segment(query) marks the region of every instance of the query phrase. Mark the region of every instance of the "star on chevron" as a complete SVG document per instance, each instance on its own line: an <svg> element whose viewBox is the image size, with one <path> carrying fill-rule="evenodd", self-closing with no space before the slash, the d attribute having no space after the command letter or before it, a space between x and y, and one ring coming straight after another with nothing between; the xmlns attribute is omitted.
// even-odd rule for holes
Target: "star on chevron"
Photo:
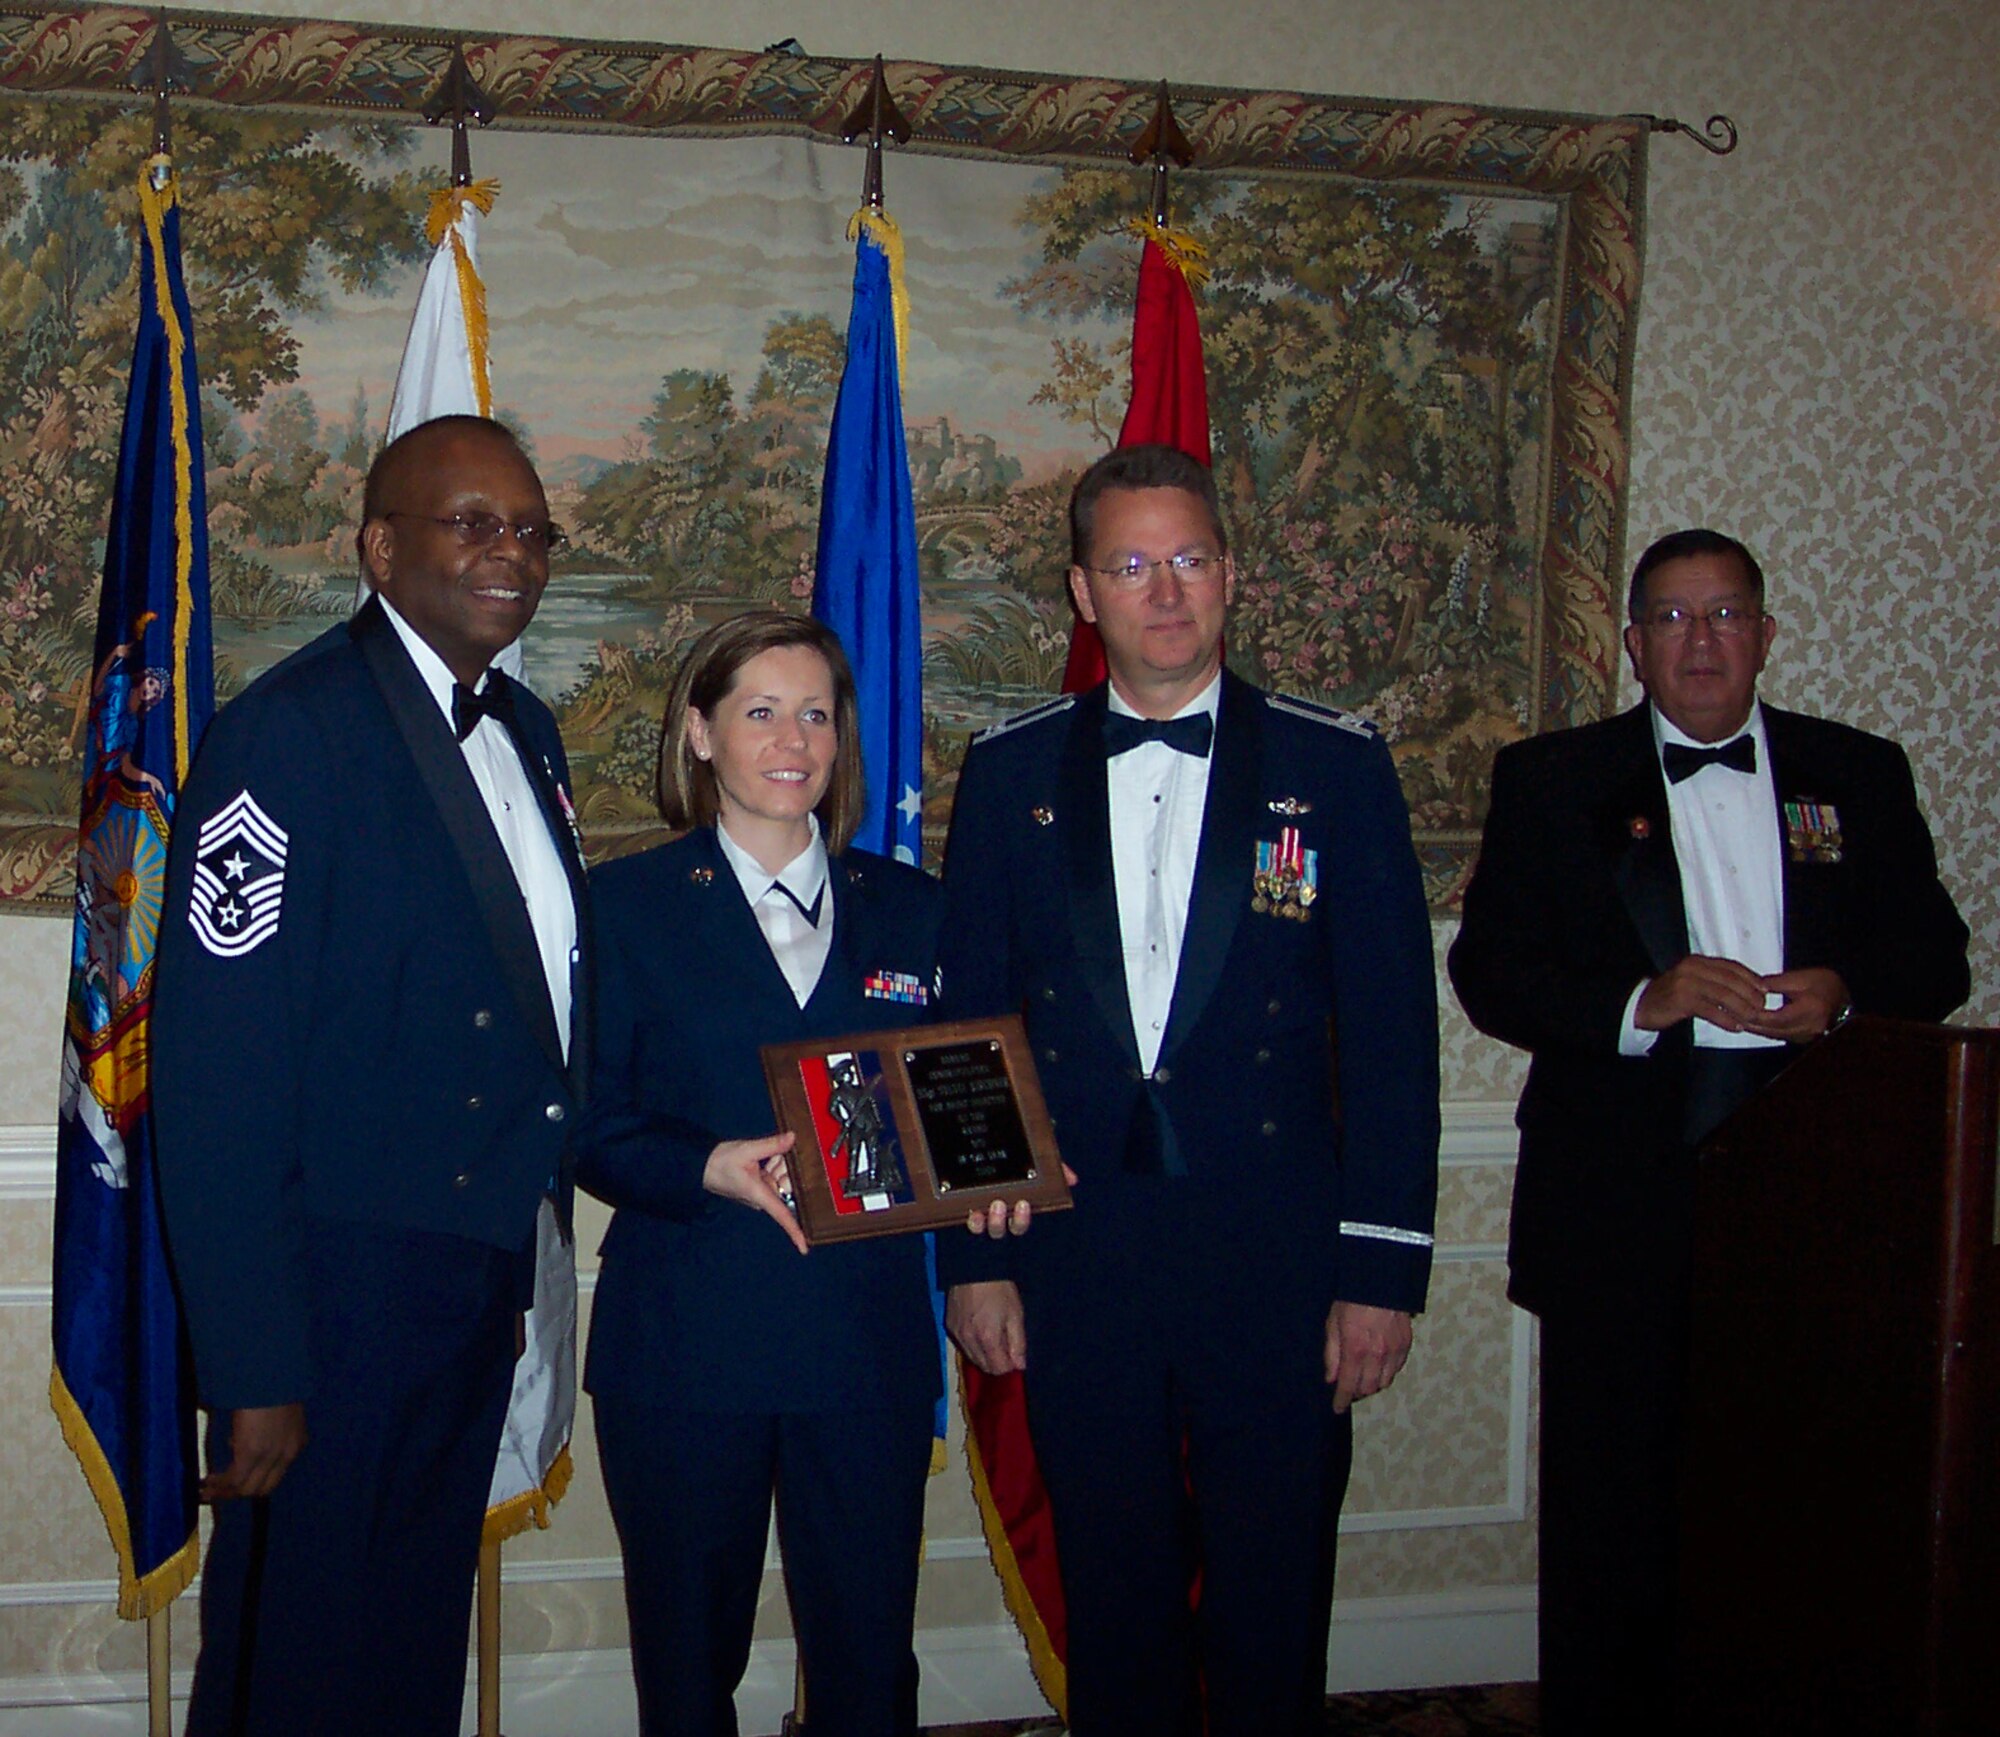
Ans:
<svg viewBox="0 0 2000 1737"><path fill-rule="evenodd" d="M223 861L221 865L231 880L241 881L247 873L250 864L239 851Z"/></svg>

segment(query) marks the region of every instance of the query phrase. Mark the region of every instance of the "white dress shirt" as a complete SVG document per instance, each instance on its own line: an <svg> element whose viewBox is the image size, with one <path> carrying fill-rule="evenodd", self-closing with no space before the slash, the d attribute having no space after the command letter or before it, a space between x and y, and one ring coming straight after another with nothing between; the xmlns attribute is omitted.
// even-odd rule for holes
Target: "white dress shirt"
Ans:
<svg viewBox="0 0 2000 1737"><path fill-rule="evenodd" d="M1733 959L1761 976L1783 970L1783 875L1774 781L1760 703L1754 701L1743 730L1756 744L1756 770L1748 775L1712 764L1667 787L1668 811L1692 954ZM1729 1032L1699 1017L1694 1021L1693 1044L1707 1048L1782 1047L1780 1040L1745 1032ZM1620 1044L1621 1054L1648 1054L1659 1034L1639 1030L1634 1022L1638 1000L1647 985L1643 980L1628 998ZM1669 743L1705 747L1676 728L1654 706L1652 716L1656 751ZM1782 1006L1782 996L1767 994L1767 1007Z"/></svg>
<svg viewBox="0 0 2000 1737"><path fill-rule="evenodd" d="M525 904L540 954L563 1054L567 1060L571 1031L572 977L577 958L576 910L567 873L515 744L504 725L484 715L459 746L512 869ZM453 731L452 696L455 678L438 653L382 598L384 610ZM492 675L483 673L475 691L483 692Z"/></svg>
<svg viewBox="0 0 2000 1737"><path fill-rule="evenodd" d="M1212 757L1195 757L1153 740L1112 758L1107 765L1112 862L1126 981L1136 1042L1143 1069L1150 1077L1158 1061L1175 986L1198 851ZM1175 716L1219 712L1220 671L1206 689ZM1137 716L1112 687L1108 697L1112 713Z"/></svg>
<svg viewBox="0 0 2000 1737"><path fill-rule="evenodd" d="M833 899L828 895L828 857L816 818L809 815L811 842L774 876L732 839L725 824L717 823L717 838L766 941L800 1008L810 999L829 957L834 925Z"/></svg>

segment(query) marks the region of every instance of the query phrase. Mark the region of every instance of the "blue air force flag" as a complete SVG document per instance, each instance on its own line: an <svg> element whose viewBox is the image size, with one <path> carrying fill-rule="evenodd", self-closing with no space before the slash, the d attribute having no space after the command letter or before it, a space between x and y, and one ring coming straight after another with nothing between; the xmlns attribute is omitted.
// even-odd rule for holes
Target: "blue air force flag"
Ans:
<svg viewBox="0 0 2000 1737"><path fill-rule="evenodd" d="M856 265L845 364L831 425L825 467L812 613L838 634L852 664L858 691L866 805L856 844L913 864L922 854L922 659L917 541L899 385L901 236L885 213L863 210L849 228L856 241Z"/></svg>

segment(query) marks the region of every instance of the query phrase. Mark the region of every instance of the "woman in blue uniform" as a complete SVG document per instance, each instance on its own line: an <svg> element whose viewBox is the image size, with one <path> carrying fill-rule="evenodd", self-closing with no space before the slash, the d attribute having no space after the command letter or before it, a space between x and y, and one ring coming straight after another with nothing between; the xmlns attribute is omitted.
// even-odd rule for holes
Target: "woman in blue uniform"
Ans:
<svg viewBox="0 0 2000 1737"><path fill-rule="evenodd" d="M621 1538L642 1728L647 1737L734 1737L733 1702L751 1646L773 1492L813 1737L879 1737L916 1730L916 1666L911 1647L923 1503L940 1369L921 1237L901 1235L811 1250L778 1190L790 1134L775 1134L759 1045L913 1023L923 1009L878 998L870 983L933 986L938 886L915 868L846 848L861 815L862 783L854 683L836 636L811 618L759 610L713 627L693 645L668 702L659 778L663 815L688 835L592 875L601 967L595 1098L578 1180L617 1210L602 1247L586 1373L610 1505ZM977 1228L1001 1235L1026 1223L997 1209Z"/></svg>

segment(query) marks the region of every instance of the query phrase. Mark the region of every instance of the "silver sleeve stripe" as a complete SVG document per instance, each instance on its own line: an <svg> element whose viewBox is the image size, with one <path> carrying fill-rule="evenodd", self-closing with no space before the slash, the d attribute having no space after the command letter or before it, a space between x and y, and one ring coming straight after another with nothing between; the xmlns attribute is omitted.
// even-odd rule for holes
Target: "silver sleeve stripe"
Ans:
<svg viewBox="0 0 2000 1737"><path fill-rule="evenodd" d="M1428 1248L1435 1244L1431 1234L1389 1226L1343 1220L1339 1227L1342 1235L1364 1237Z"/></svg>

